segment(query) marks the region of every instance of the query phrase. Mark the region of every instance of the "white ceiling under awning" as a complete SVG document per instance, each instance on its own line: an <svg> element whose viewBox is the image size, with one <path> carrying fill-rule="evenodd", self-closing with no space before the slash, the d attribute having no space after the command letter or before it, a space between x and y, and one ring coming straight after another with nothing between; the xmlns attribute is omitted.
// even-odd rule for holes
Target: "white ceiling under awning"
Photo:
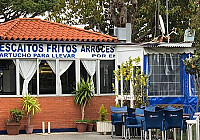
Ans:
<svg viewBox="0 0 200 140"><path fill-rule="evenodd" d="M185 53L194 53L195 48L194 47L186 48L185 47L183 48L180 47L176 48L171 48L167 47L163 48L153 47L150 48L149 46L148 48L144 48L144 55L149 54L171 54L171 53L175 54L180 53L178 54Z"/></svg>
<svg viewBox="0 0 200 140"><path fill-rule="evenodd" d="M137 50L133 50L119 51L117 53L117 58L118 56L117 61L117 65L121 65L122 62L125 62L129 60L129 58L130 56L132 60L133 59L139 57L142 59L143 57L143 49L139 49ZM142 63L142 60L141 61Z"/></svg>

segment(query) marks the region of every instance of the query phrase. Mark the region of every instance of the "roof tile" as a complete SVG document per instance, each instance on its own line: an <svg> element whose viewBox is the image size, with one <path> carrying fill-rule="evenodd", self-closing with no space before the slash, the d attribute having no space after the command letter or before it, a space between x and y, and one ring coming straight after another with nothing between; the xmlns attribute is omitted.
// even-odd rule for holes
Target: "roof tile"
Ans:
<svg viewBox="0 0 200 140"><path fill-rule="evenodd" d="M1 39L7 39L12 40L10 39L19 40L24 40L22 39L31 40L43 40L47 41L51 40L53 41L57 40L72 41L91 41L89 42L96 41L112 42L116 42L118 41L116 37L108 36L110 35L105 35L100 33L87 30L70 26L62 24L44 20L42 20L38 18L19 18L14 20L13 20L0 24L0 35Z"/></svg>

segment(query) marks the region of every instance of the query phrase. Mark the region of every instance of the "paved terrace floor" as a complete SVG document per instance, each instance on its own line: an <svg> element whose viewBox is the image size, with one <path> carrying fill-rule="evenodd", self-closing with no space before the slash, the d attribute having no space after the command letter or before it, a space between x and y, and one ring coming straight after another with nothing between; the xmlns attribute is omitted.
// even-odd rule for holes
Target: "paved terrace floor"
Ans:
<svg viewBox="0 0 200 140"><path fill-rule="evenodd" d="M0 140L112 140L111 135L100 135L99 133L95 132L82 132L84 133L76 132L62 132L60 133L42 134L35 134L37 133L32 134L28 134L10 135L0 135ZM121 139L121 137L120 136L116 136L112 139ZM132 138L131 140L137 140Z"/></svg>

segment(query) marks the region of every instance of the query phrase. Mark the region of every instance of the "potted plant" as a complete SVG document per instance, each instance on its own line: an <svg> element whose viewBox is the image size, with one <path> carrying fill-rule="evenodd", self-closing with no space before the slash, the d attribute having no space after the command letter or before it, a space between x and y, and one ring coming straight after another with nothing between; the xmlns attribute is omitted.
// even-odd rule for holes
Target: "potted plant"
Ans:
<svg viewBox="0 0 200 140"><path fill-rule="evenodd" d="M94 95L94 86L92 80L89 80L89 77L86 82L85 82L83 78L82 78L80 83L77 84L77 90L74 91L74 93L76 93L74 101L76 105L80 105L81 109L81 112L82 116L81 120L77 120L76 122L77 128L79 132L82 131L80 132L86 131L87 126L87 122L84 121L85 112L85 108L88 103L89 103L91 99ZM80 128L79 124L80 126L81 124L81 130Z"/></svg>
<svg viewBox="0 0 200 140"><path fill-rule="evenodd" d="M100 108L100 112L98 113L100 113L99 120L97 123L97 132L99 132L103 134L109 132L111 132L112 128L112 126L111 122L107 121L106 116L108 115L107 110L107 108L106 110L103 104L102 104Z"/></svg>
<svg viewBox="0 0 200 140"><path fill-rule="evenodd" d="M133 108L137 108L141 106L141 105L148 106L149 104L148 96L147 92L148 86L148 75L144 74L145 73L141 71L141 67L139 65L140 61L140 57L139 57L132 59L129 56L129 60L124 63L121 64L120 68L115 71L112 72L114 72L114 76L117 81L117 83L120 83L121 78L123 77L123 84L122 83L121 86L123 93L123 95L120 95L116 96L116 101L121 100L121 101L122 103L125 107L126 105L131 107L130 103L128 101L127 103L129 97L130 99L130 102L132 99L133 103L132 106ZM112 84L114 91L116 91L116 88L114 83ZM132 89L132 93L131 95L130 87L130 85ZM123 98L127 98L127 100L122 100ZM123 88L122 85L123 85L124 85Z"/></svg>
<svg viewBox="0 0 200 140"><path fill-rule="evenodd" d="M94 125L92 121L89 121L88 123L87 130L88 132L92 132L93 131L93 127Z"/></svg>
<svg viewBox="0 0 200 140"><path fill-rule="evenodd" d="M93 125L93 129L96 133L97 129L97 124L95 123L99 120L92 120L91 122Z"/></svg>
<svg viewBox="0 0 200 140"><path fill-rule="evenodd" d="M19 133L20 126L21 124L20 122L23 117L24 113L24 111L22 110L18 110L15 108L16 109L12 109L9 111L10 113L9 119L5 121L5 124L8 135L18 135Z"/></svg>
<svg viewBox="0 0 200 140"><path fill-rule="evenodd" d="M41 111L39 102L37 98L32 96L29 94L25 96L23 96L22 102L23 100L23 104L22 108L26 113L28 117L28 125L24 127L26 127L26 133L28 134L32 134L33 130L33 127L35 126L31 125L31 117L36 114L34 113L37 112Z"/></svg>

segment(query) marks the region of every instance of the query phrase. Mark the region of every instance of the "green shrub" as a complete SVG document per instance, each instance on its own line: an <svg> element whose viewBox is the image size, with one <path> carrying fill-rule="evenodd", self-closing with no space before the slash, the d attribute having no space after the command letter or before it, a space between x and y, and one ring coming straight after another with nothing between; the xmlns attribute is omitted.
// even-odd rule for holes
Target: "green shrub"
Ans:
<svg viewBox="0 0 200 140"><path fill-rule="evenodd" d="M107 108L106 110L103 104L102 104L100 108L100 113L99 111L100 114L99 121L106 121L105 117L108 115L107 110Z"/></svg>
<svg viewBox="0 0 200 140"><path fill-rule="evenodd" d="M22 110L18 110L15 108L16 109L12 109L8 112L10 112L9 120L8 118L7 122L15 123L13 122L20 122L24 115L24 111Z"/></svg>

